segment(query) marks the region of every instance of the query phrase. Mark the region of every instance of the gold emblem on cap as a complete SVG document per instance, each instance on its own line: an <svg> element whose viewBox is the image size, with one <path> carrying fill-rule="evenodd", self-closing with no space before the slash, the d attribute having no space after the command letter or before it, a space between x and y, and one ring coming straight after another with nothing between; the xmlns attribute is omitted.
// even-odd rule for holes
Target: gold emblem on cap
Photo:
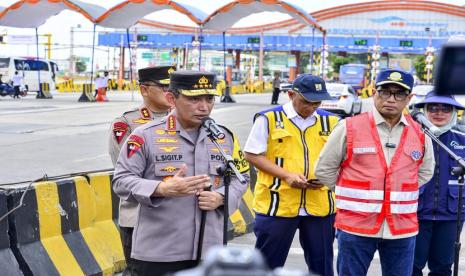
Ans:
<svg viewBox="0 0 465 276"><path fill-rule="evenodd" d="M198 83L201 84L208 84L209 81L208 80L205 76L201 76L203 77L199 79Z"/></svg>
<svg viewBox="0 0 465 276"><path fill-rule="evenodd" d="M173 68L169 68L168 70L168 74L170 74L175 71Z"/></svg>
<svg viewBox="0 0 465 276"><path fill-rule="evenodd" d="M199 80L199 82L198 80L199 85L194 85L194 88L211 88L212 86L213 85L209 84L209 80L204 76L202 76Z"/></svg>
<svg viewBox="0 0 465 276"><path fill-rule="evenodd" d="M389 80L396 81L401 81L402 79L402 75L398 72L392 72L388 78Z"/></svg>

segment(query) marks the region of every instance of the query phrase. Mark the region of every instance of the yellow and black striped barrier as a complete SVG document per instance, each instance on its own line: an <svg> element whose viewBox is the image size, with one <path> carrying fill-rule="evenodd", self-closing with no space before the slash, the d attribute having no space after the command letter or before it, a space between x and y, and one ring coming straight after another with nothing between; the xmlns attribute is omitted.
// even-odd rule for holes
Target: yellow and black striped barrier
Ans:
<svg viewBox="0 0 465 276"><path fill-rule="evenodd" d="M78 101L81 102L94 102L96 101L94 95L94 85L90 84L83 84L82 87L82 93Z"/></svg>
<svg viewBox="0 0 465 276"><path fill-rule="evenodd" d="M56 181L40 182L34 185L33 189L26 194L23 207L12 214L12 232L16 241L15 248L18 252L19 262L22 270L27 275L110 275L121 270L124 265L122 247L116 251L112 248L118 248L118 244L110 244L113 240L108 238L108 234L99 227L94 226L98 211L93 189L85 177L80 176ZM23 191L15 190L12 195L14 206L18 204Z"/></svg>
<svg viewBox="0 0 465 276"><path fill-rule="evenodd" d="M35 183L25 195L23 206L10 214L9 219L0 221L0 263L8 275L21 275L20 269L24 275L111 275L125 269L125 261L120 236L117 225L119 198L113 193L111 183L113 175L112 171L96 172L79 176ZM229 239L252 231L255 216L252 208L253 194L249 187L242 198L239 209L229 216L228 235ZM26 187L7 189L8 195L0 194L0 216L19 204ZM6 225L7 220L12 223ZM9 242L10 237L13 242Z"/></svg>
<svg viewBox="0 0 465 276"><path fill-rule="evenodd" d="M11 246L8 232L9 230L8 223L8 219L6 218L0 221L0 266L2 271L1 275L22 275L19 265L10 247ZM0 217L4 216L8 212L7 203L7 198L6 193L0 192Z"/></svg>
<svg viewBox="0 0 465 276"><path fill-rule="evenodd" d="M50 84L48 82L46 83L40 83L40 88L37 94L37 96L36 98L46 99L50 99L53 98L50 88Z"/></svg>

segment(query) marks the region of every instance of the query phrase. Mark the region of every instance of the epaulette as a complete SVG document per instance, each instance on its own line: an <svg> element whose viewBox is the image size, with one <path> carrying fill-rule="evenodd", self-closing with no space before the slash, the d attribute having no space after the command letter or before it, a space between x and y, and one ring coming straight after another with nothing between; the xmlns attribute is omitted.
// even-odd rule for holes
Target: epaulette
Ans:
<svg viewBox="0 0 465 276"><path fill-rule="evenodd" d="M135 112L139 110L139 108L136 108L129 110L123 113L123 115L124 115Z"/></svg>

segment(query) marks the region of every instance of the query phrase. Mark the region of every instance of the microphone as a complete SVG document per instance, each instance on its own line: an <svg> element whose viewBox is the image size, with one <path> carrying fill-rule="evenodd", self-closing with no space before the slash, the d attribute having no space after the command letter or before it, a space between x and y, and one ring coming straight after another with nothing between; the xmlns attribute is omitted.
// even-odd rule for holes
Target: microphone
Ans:
<svg viewBox="0 0 465 276"><path fill-rule="evenodd" d="M425 116L422 112L418 111L412 111L411 115L415 121L416 121L424 128L428 130L436 136L438 136L437 137L441 135L441 133L440 129L432 124Z"/></svg>
<svg viewBox="0 0 465 276"><path fill-rule="evenodd" d="M202 119L202 127L206 128L215 139L221 139L225 138L225 134L221 129L215 122L212 118L208 117Z"/></svg>

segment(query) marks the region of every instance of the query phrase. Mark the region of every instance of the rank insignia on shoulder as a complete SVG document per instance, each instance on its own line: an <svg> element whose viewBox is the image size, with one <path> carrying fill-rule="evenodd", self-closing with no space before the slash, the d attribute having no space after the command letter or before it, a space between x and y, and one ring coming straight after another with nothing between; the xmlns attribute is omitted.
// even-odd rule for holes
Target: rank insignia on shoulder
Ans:
<svg viewBox="0 0 465 276"><path fill-rule="evenodd" d="M127 157L129 158L135 153L139 150L144 143L144 139L141 137L137 135L132 135L130 136L129 136L127 144Z"/></svg>
<svg viewBox="0 0 465 276"><path fill-rule="evenodd" d="M320 131L319 134L321 136L329 136L331 133L331 131Z"/></svg>
<svg viewBox="0 0 465 276"><path fill-rule="evenodd" d="M176 171L180 169L172 166L169 166L161 169L159 170L161 171L171 173L175 172Z"/></svg>
<svg viewBox="0 0 465 276"><path fill-rule="evenodd" d="M118 144L120 144L120 143L127 132L128 129L128 125L126 123L122 122L115 122L113 125L113 131L114 137Z"/></svg>
<svg viewBox="0 0 465 276"><path fill-rule="evenodd" d="M149 108L144 107L140 109L141 117L142 119L151 120L152 118L151 119L151 114L149 110L147 109Z"/></svg>
<svg viewBox="0 0 465 276"><path fill-rule="evenodd" d="M166 129L169 131L176 131L176 116L174 115L169 115L166 122Z"/></svg>
<svg viewBox="0 0 465 276"><path fill-rule="evenodd" d="M167 147L161 147L159 148L165 152L171 152L179 147L171 147L165 146Z"/></svg>

